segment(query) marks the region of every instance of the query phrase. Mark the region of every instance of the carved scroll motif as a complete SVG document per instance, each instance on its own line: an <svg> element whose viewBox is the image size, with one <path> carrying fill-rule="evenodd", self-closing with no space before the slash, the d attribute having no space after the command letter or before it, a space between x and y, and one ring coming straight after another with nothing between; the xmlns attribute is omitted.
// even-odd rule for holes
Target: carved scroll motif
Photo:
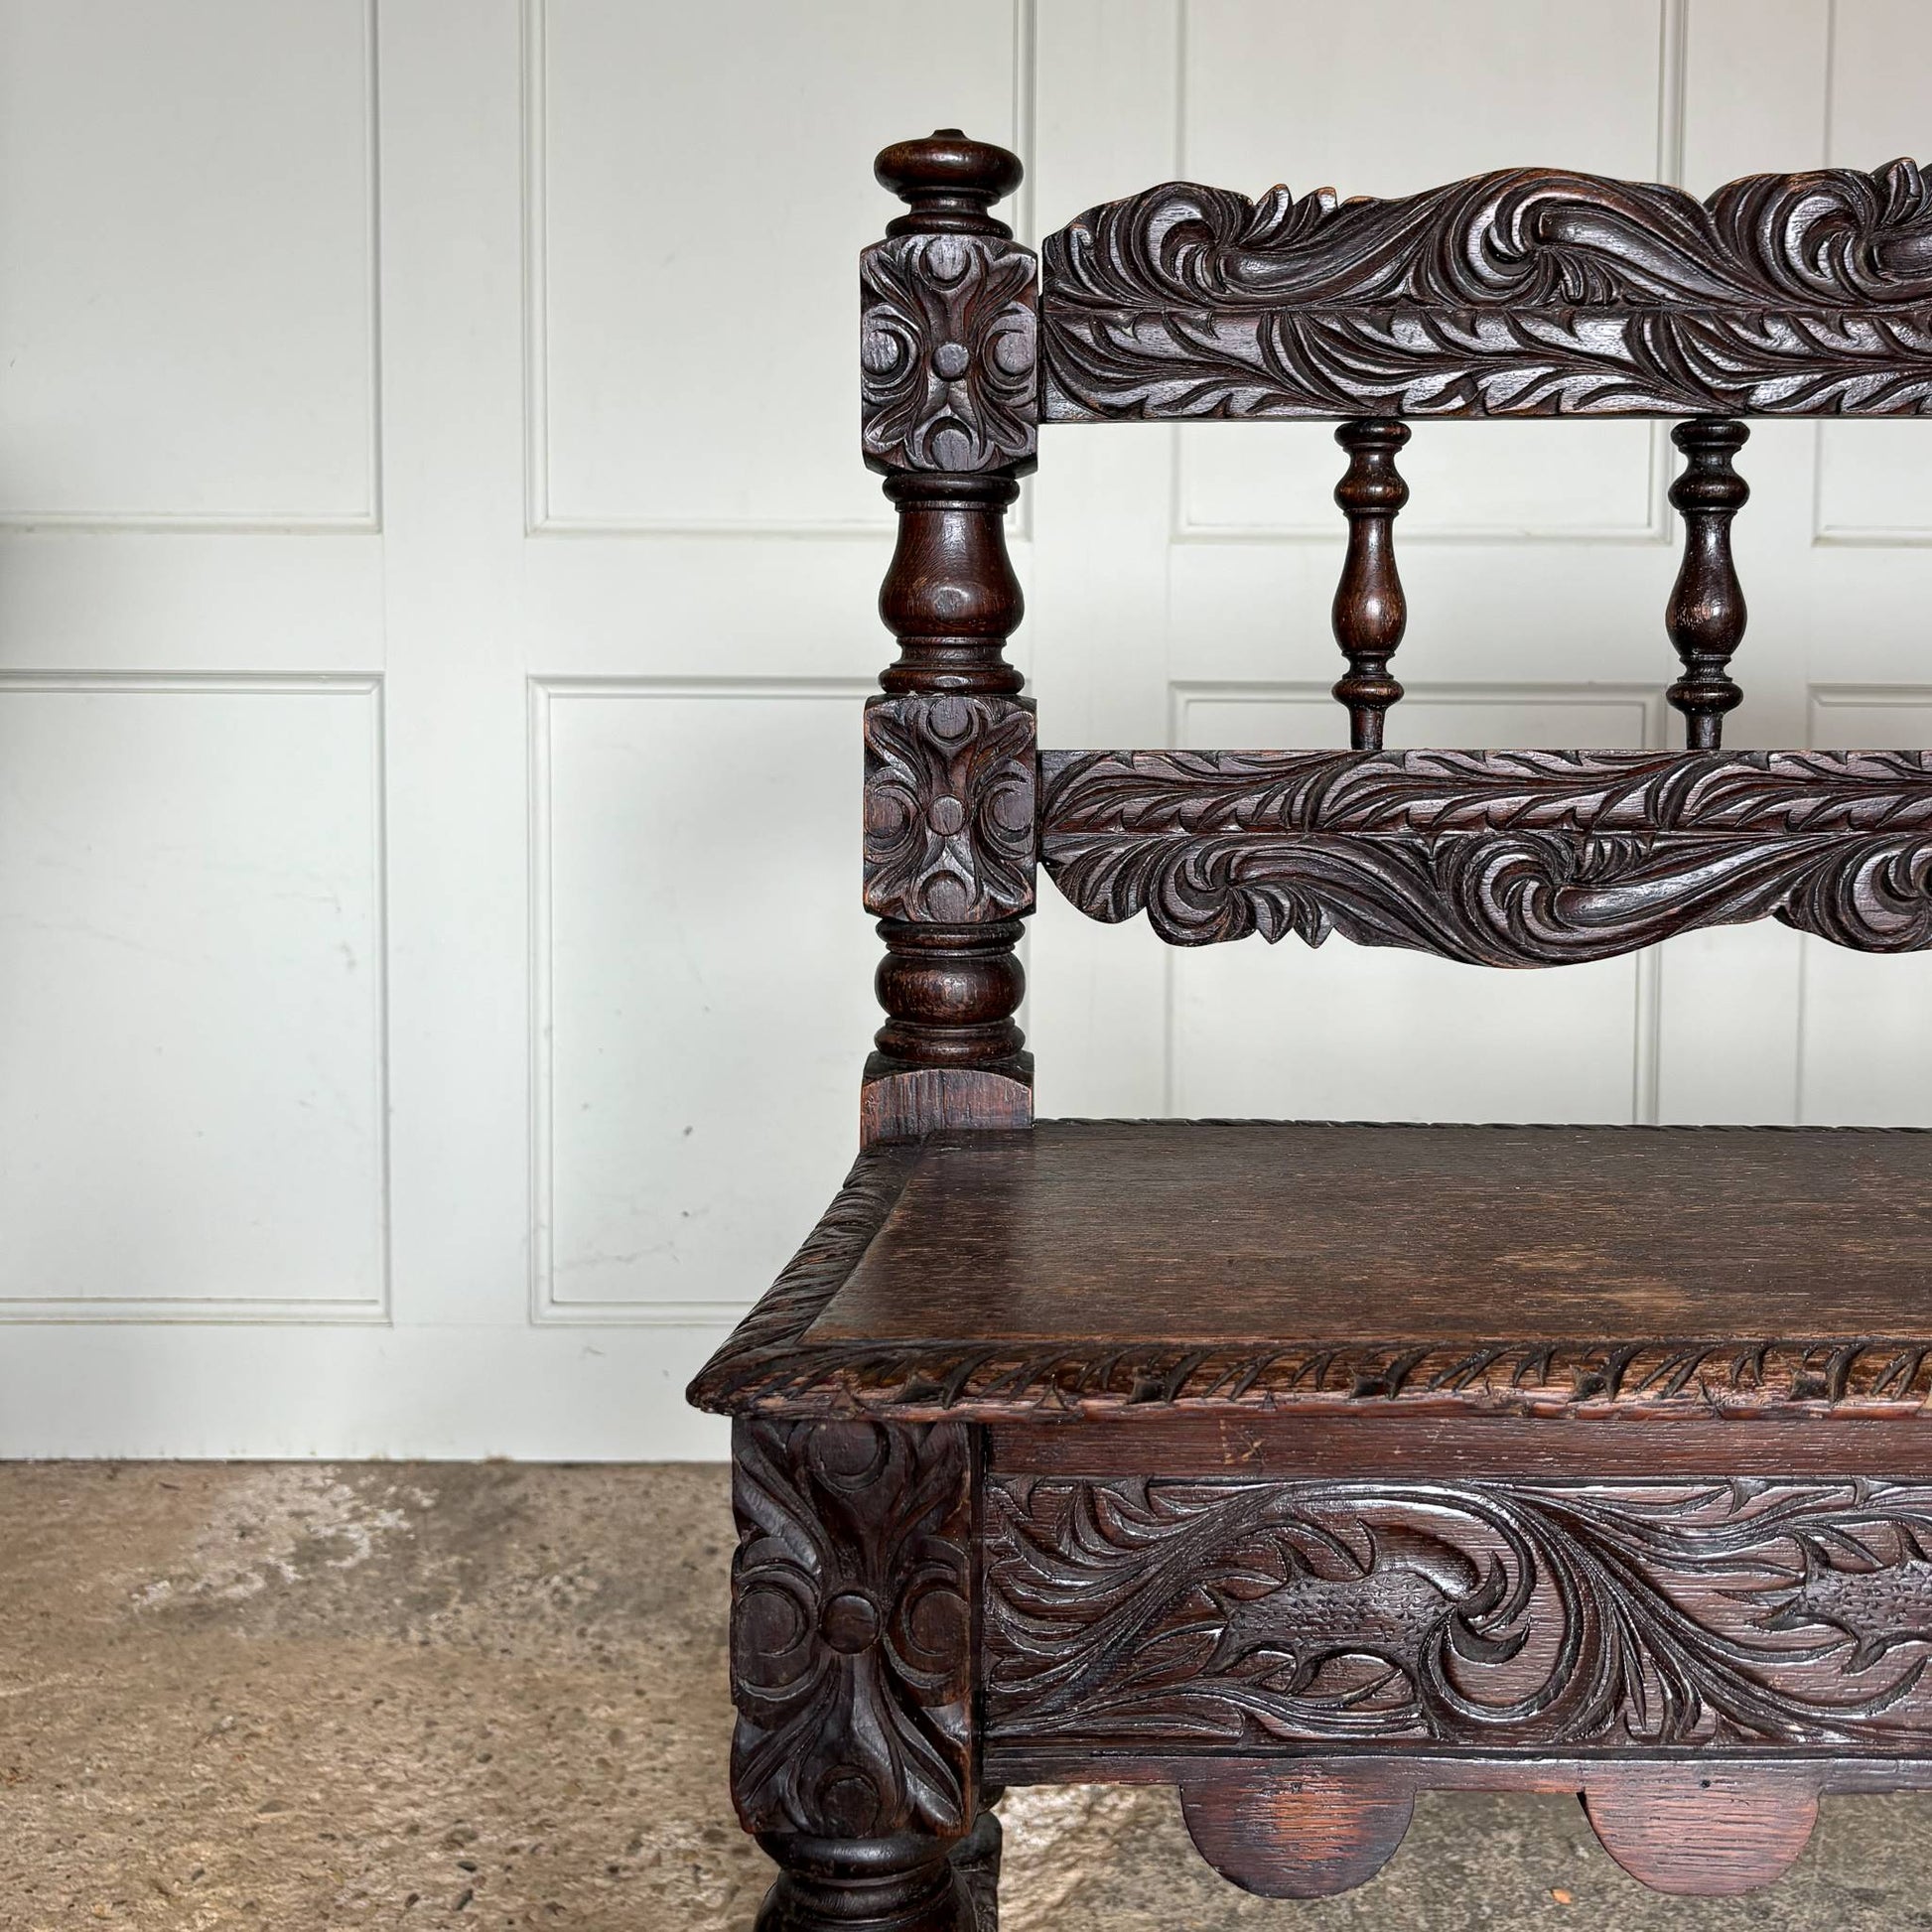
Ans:
<svg viewBox="0 0 1932 1932"><path fill-rule="evenodd" d="M1695 754L1552 752L1352 754L1143 752L1045 755L1041 858L1059 891L1088 915L1113 923L1145 910L1162 938L1184 945L1293 932L1314 945L1335 931L1361 944L1403 946L1488 966L1545 966L1610 957L1697 927L1769 917L1861 951L1909 951L1932 945L1932 755L1917 752Z"/></svg>
<svg viewBox="0 0 1932 1932"><path fill-rule="evenodd" d="M739 1716L731 1756L734 1799L747 1830L854 1840L913 1830L946 1839L966 1832L974 1817L971 1745L971 1445L964 1426L906 1427L850 1421L826 1423L740 1422L734 1446L735 1504L741 1539L733 1571L732 1679Z"/></svg>
<svg viewBox="0 0 1932 1932"><path fill-rule="evenodd" d="M1932 1733L1932 1698L1923 1682L1932 1629L1932 1487L1862 1480L1573 1484L1004 1479L987 1495L985 1692L989 1739L1186 1751L1297 1741L1418 1740L1483 1749L1854 1743L1877 1750L1923 1750Z"/></svg>
<svg viewBox="0 0 1932 1932"><path fill-rule="evenodd" d="M1180 182L1089 210L1044 243L1043 298L1046 420L1276 416L1627 414L1902 414L1932 409L1932 187L1915 163L1901 159L1871 174L1842 169L1737 180L1702 204L1678 189L1554 171L1504 170L1398 200L1337 200L1329 189L1296 199L1279 187L1260 201Z"/></svg>
<svg viewBox="0 0 1932 1932"><path fill-rule="evenodd" d="M1032 468L1036 455L1037 322L1034 254L1017 243L991 236L946 233L904 235L868 247L861 256L861 353L862 447L866 463L875 470L966 473Z"/></svg>
<svg viewBox="0 0 1932 1932"><path fill-rule="evenodd" d="M1036 832L1035 732L1032 705L1020 700L945 694L874 699L865 714L865 906L876 915L912 921L974 923L1012 917L1033 910Z"/></svg>

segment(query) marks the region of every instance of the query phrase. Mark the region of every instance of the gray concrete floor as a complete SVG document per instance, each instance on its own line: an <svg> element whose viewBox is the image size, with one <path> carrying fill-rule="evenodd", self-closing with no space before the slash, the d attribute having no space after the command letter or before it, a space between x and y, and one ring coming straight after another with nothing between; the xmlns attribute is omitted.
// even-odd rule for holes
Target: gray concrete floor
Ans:
<svg viewBox="0 0 1932 1932"><path fill-rule="evenodd" d="M0 1464L0 1927L16 1932L64 1928L556 1927L561 1932L747 1932L769 1874L762 1857L735 1828L723 1780L729 1723L723 1614L730 1538L725 1471L714 1467L567 1468L380 1464L248 1466ZM1571 1800L1443 1796L1421 1803L1408 1841L1378 1880L1345 1898L1309 1905L1262 1901L1227 1887L1191 1854L1170 1792L1081 1788L1010 1794L1004 1924L1008 1932L1210 1932L1223 1928L1678 1928L1932 1926L1932 1800L1830 1800L1808 1854L1780 1884L1745 1900L1700 1903L1652 1898L1608 1863Z"/></svg>

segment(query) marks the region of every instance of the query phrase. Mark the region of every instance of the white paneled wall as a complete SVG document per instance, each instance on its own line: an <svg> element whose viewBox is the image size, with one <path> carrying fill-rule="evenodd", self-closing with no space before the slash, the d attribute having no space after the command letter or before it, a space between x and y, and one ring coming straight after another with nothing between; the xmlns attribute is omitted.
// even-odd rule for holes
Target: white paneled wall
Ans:
<svg viewBox="0 0 1932 1932"><path fill-rule="evenodd" d="M715 1452L721 1433L681 1408L681 1384L805 1229L849 1160L876 943L856 901L857 704L890 646L872 612L890 521L855 453L854 255L892 213L869 169L886 140L955 123L1024 152L1023 236L1161 178L1390 194L1525 161L1683 181L1932 151L1932 13L1913 0L716 0L703 8L630 0L0 0L0 1453L637 1455ZM1166 952L1142 929L1085 925L1048 893L1031 939L1031 1025L1045 1110L1499 1118L1932 1121L1932 961L1860 961L1771 926L1694 936L1641 960L1510 976L1334 943ZM1341 548L1324 428L1049 430L1015 528L1033 612L1018 640L1049 744L1339 745L1327 611ZM1544 424L1418 427L1399 538L1412 606L1395 744L1668 744L1662 606L1676 563L1660 429ZM1752 609L1733 743L1932 744L1932 466L1912 425L1758 426L1737 548Z"/></svg>

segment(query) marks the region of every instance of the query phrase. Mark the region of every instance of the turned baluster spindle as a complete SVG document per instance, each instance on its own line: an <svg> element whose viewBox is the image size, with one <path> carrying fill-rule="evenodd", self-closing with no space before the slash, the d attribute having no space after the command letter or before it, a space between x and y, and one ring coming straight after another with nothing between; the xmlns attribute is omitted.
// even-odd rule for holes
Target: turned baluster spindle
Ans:
<svg viewBox="0 0 1932 1932"><path fill-rule="evenodd" d="M1684 665L1684 675L1667 690L1668 702L1686 717L1686 743L1691 750L1714 751L1721 747L1724 715L1741 702L1742 691L1727 673L1727 661L1743 636L1748 612L1732 558L1730 523L1749 496L1749 486L1733 468L1732 458L1748 438L1747 425L1732 419L1698 418L1675 425L1671 438L1687 459L1685 469L1670 487L1669 498L1686 522L1683 560L1666 609L1668 633Z"/></svg>
<svg viewBox="0 0 1932 1932"><path fill-rule="evenodd" d="M1403 688L1390 672L1388 664L1406 629L1406 601L1393 553L1393 522L1410 493L1396 467L1396 455L1411 438L1407 424L1393 418L1347 420L1336 427L1335 440L1349 455L1349 465L1333 495L1348 519L1348 545L1332 610L1333 634L1349 661L1349 671L1333 686L1333 696L1349 710L1351 748L1375 752L1382 748L1385 712L1403 696Z"/></svg>

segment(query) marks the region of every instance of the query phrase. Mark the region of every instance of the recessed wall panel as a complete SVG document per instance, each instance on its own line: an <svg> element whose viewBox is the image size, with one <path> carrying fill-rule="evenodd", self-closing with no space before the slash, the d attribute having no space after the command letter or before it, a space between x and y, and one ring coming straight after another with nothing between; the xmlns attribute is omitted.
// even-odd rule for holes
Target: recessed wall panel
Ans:
<svg viewBox="0 0 1932 1932"><path fill-rule="evenodd" d="M385 1311L385 1134L379 691L370 681L135 679L0 679L0 1318L374 1319Z"/></svg>
<svg viewBox="0 0 1932 1932"><path fill-rule="evenodd" d="M235 0L183 0L138 8L110 0L0 0L0 522L371 527L376 522L372 0L314 0L295 8Z"/></svg>
<svg viewBox="0 0 1932 1932"><path fill-rule="evenodd" d="M776 0L714 0L702 7L640 7L631 0L530 0L526 106L529 146L531 515L536 528L883 528L890 518L858 452L856 253L898 207L872 180L873 154L886 143L949 124L1012 145L1022 18L1015 0L939 14L909 0L859 0L829 8Z"/></svg>
<svg viewBox="0 0 1932 1932"><path fill-rule="evenodd" d="M860 684L816 686L549 685L536 688L537 1243L534 1310L537 1319L668 1319L715 1312L755 1300L823 1210L856 1149L859 1068L880 1017L870 990L880 946L859 904Z"/></svg>

